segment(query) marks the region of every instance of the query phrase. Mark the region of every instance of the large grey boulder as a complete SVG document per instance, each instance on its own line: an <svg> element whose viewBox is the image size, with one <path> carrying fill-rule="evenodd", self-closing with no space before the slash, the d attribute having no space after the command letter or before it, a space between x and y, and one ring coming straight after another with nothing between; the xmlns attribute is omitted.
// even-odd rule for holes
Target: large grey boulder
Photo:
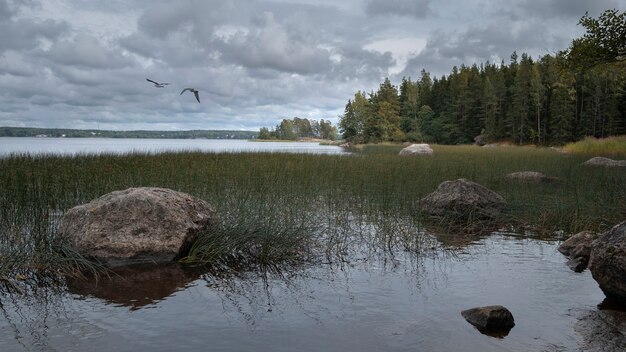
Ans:
<svg viewBox="0 0 626 352"><path fill-rule="evenodd" d="M490 335L501 336L506 335L515 324L512 313L506 308L499 305L488 306L469 309L461 312L462 316L470 323L478 328L483 333Z"/></svg>
<svg viewBox="0 0 626 352"><path fill-rule="evenodd" d="M63 217L59 229L59 234L66 237L76 250L83 255L109 266L117 266L135 263L159 263L170 262L186 254L197 233L210 230L216 226L218 222L214 209L206 202L190 195L169 189L144 187L112 192L85 204L70 209Z"/></svg>
<svg viewBox="0 0 626 352"><path fill-rule="evenodd" d="M458 218L492 218L497 216L507 205L503 197L497 193L481 185L463 178L456 180L442 182L435 191L420 200L420 209L430 215L441 216L450 216Z"/></svg>
<svg viewBox="0 0 626 352"><path fill-rule="evenodd" d="M592 242L598 237L595 233L588 231L583 231L572 236L562 243L558 248L559 252L569 257L568 265L574 272L582 272L587 268L592 248Z"/></svg>
<svg viewBox="0 0 626 352"><path fill-rule="evenodd" d="M601 157L594 157L583 163L583 165L590 166L616 167L626 167L626 160L614 160L609 158Z"/></svg>
<svg viewBox="0 0 626 352"><path fill-rule="evenodd" d="M400 156L405 156L426 155L432 155L433 151L429 144L412 144L402 149L399 153Z"/></svg>
<svg viewBox="0 0 626 352"><path fill-rule="evenodd" d="M626 307L626 220L599 236L592 244L592 248L589 263L589 268L593 277L598 283L601 289L608 298L612 298L622 303Z"/></svg>

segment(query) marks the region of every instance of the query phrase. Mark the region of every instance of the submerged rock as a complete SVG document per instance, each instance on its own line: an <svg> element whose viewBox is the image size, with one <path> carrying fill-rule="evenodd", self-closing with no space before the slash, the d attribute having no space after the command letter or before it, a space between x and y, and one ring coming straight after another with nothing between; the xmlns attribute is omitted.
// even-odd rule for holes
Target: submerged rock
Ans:
<svg viewBox="0 0 626 352"><path fill-rule="evenodd" d="M512 313L505 307L498 305L491 306L479 307L466 310L461 312L462 316L470 323L478 328L482 333L494 336L506 336L513 326L515 325Z"/></svg>
<svg viewBox="0 0 626 352"><path fill-rule="evenodd" d="M626 160L614 160L609 158L601 157L594 157L583 163L583 165L592 166L618 167L626 167Z"/></svg>
<svg viewBox="0 0 626 352"><path fill-rule="evenodd" d="M558 248L559 252L569 257L568 265L574 272L582 272L587 268L592 248L592 242L598 237L595 233L588 231L583 231L572 236L561 244Z"/></svg>
<svg viewBox="0 0 626 352"><path fill-rule="evenodd" d="M592 248L589 263L589 268L593 277L598 283L601 289L607 297L611 298L626 306L626 220L598 237L592 244Z"/></svg>
<svg viewBox="0 0 626 352"><path fill-rule="evenodd" d="M498 215L507 205L503 197L497 193L483 186L463 178L452 181L445 181L440 184L436 190L420 200L420 208L425 212L431 215L440 216L451 216L459 218L492 218Z"/></svg>
<svg viewBox="0 0 626 352"><path fill-rule="evenodd" d="M540 172L528 171L522 171L520 172L516 172L507 174L506 177L508 179L526 182L533 182L537 183L546 182L556 182L561 180L555 177L549 177Z"/></svg>
<svg viewBox="0 0 626 352"><path fill-rule="evenodd" d="M109 266L117 266L136 263L159 263L170 262L186 254L197 233L211 230L218 222L214 209L206 202L187 194L168 189L143 187L111 192L86 204L77 206L69 210L62 219L58 234L66 237L79 253Z"/></svg>
<svg viewBox="0 0 626 352"><path fill-rule="evenodd" d="M429 144L412 144L400 151L399 154L401 156L425 155L432 155L433 151Z"/></svg>
<svg viewBox="0 0 626 352"><path fill-rule="evenodd" d="M581 342L580 347L582 351L589 352L623 352L626 345L626 311L610 309L603 309L602 304L598 308L590 311L578 318L574 326L574 330L581 338Z"/></svg>

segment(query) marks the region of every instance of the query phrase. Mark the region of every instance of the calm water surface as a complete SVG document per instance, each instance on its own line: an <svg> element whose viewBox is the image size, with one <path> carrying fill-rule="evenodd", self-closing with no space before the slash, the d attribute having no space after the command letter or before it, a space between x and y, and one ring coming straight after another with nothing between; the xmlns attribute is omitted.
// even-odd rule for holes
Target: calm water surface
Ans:
<svg viewBox="0 0 626 352"><path fill-rule="evenodd" d="M91 283L71 282L65 287L29 296L2 296L0 323L0 351L52 350L63 351L160 351L187 350L238 351L585 351L599 343L596 350L601 351L622 342L626 329L622 313L602 312L597 307L604 297L589 272L575 273L567 268L564 257L556 251L557 243L499 235L493 235L458 250L437 249L420 255L397 255L394 260L364 256L342 265L321 265L279 273L248 273L227 277L186 271L178 266L152 270L126 272L108 282ZM460 312L468 308L502 303L512 311L516 324L507 337L497 338L483 335L463 319ZM604 330L610 332L619 340L610 342L601 334ZM598 326L584 322L589 318L598 318Z"/></svg>
<svg viewBox="0 0 626 352"><path fill-rule="evenodd" d="M44 153L57 154L127 153L134 152L150 153L188 151L219 152L285 152L327 154L344 154L343 148L336 146L322 146L318 143L310 142L252 142L245 140L235 140L185 139L135 139L113 138L47 138L13 137L0 137L0 157L13 153L23 153L40 154Z"/></svg>

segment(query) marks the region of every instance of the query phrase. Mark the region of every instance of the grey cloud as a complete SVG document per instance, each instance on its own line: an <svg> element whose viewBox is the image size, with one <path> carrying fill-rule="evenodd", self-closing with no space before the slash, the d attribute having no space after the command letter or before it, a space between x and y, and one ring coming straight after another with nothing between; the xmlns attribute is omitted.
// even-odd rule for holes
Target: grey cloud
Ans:
<svg viewBox="0 0 626 352"><path fill-rule="evenodd" d="M42 21L31 19L15 18L21 8L25 6L35 6L34 2L26 0L16 1L0 0L0 55L9 50L30 50L39 47L42 39L47 39L51 40L55 39L68 30L67 23L55 21L48 19Z"/></svg>
<svg viewBox="0 0 626 352"><path fill-rule="evenodd" d="M165 2L152 7L149 9L139 18L138 23L139 30L154 38L166 38L170 33L182 30L187 30L191 31L199 42L211 37L215 26L226 21L230 22L249 7L248 1L232 1L210 0L198 2L187 0L173 2Z"/></svg>
<svg viewBox="0 0 626 352"><path fill-rule="evenodd" d="M265 12L257 30L253 29L248 33L239 32L223 42L220 49L224 60L228 62L235 62L250 68L268 68L280 71L309 74L328 70L330 63L328 50L316 47L316 43L302 41L303 38L297 38L275 20L272 12Z"/></svg>
<svg viewBox="0 0 626 352"><path fill-rule="evenodd" d="M90 68L95 68L102 69L123 67L133 65L133 61L112 48L105 47L97 38L84 34L80 34L71 40L63 40L55 42L49 50L41 53L41 55L46 57L57 63L65 65L75 65Z"/></svg>
<svg viewBox="0 0 626 352"><path fill-rule="evenodd" d="M345 44L334 50L340 58L340 62L334 65L332 70L326 79L333 80L346 80L369 81L377 81L387 76L388 69L395 63L390 52L382 53L374 51L367 51L356 45Z"/></svg>
<svg viewBox="0 0 626 352"><path fill-rule="evenodd" d="M13 16L15 12L9 5L8 1L4 0L0 0L0 19L9 19Z"/></svg>
<svg viewBox="0 0 626 352"><path fill-rule="evenodd" d="M370 15L386 15L405 16L409 16L422 19L427 17L432 14L430 7L430 0L370 0L366 5L366 13Z"/></svg>
<svg viewBox="0 0 626 352"><path fill-rule="evenodd" d="M38 2L35 0L0 0L0 19L9 19L19 12L20 9L24 7L33 7L38 5Z"/></svg>
<svg viewBox="0 0 626 352"><path fill-rule="evenodd" d="M248 68L252 72L260 73L269 70L302 74L311 74L330 71L331 62L329 58L330 52L319 45L324 43L313 34L315 30L301 29L297 23L290 22L291 16L282 12L281 18L276 18L272 12L266 11L257 16L255 10L262 9L264 4L245 1L238 1L233 3L217 2L201 3L198 9L188 6L164 4L147 12L139 20L139 31L120 40L122 47L134 53L178 67L185 66L194 66L198 67L211 64L236 64ZM216 35L216 29L225 22L223 18L234 18L238 20L227 22L231 26L236 26L236 31L226 36ZM291 7L298 10L306 7Z"/></svg>
<svg viewBox="0 0 626 352"><path fill-rule="evenodd" d="M210 47L199 46L195 41L187 36L183 33L173 33L168 38L160 39L150 37L139 31L119 40L119 45L124 49L132 53L154 61L154 65L174 68L187 67L200 67L209 65L215 58Z"/></svg>
<svg viewBox="0 0 626 352"><path fill-rule="evenodd" d="M590 16L596 17L606 9L619 8L626 9L626 4L623 2L619 2L615 0L522 0L517 4L513 4L502 11L517 20L523 20L529 16L543 18L561 18L575 21L584 15L587 11Z"/></svg>
<svg viewBox="0 0 626 352"><path fill-rule="evenodd" d="M0 0L0 125L22 121L29 126L74 127L126 129L257 128L276 125L281 118L299 116L335 120L355 91L376 89L395 64L393 53L363 50L370 43L407 37L423 39L430 30L426 48L409 60L405 73L416 78L423 67L435 75L448 74L453 66L486 61L497 55L507 60L513 49L533 55L567 47L576 28L577 7L558 9L567 4L562 0L538 2L514 0L505 4L491 0L474 0L461 2L354 0L347 1L279 0L154 0L149 3L139 0L112 0L102 3L85 0L59 0L44 3L40 9L22 6L23 0ZM200 89L202 104L198 104L189 96L178 96L185 85ZM173 84L158 90L145 81L146 77ZM74 22L72 15L76 13L84 17ZM617 1L599 0L603 6ZM113 24L127 24L122 28L112 28ZM559 13L570 13L573 19Z"/></svg>
<svg viewBox="0 0 626 352"><path fill-rule="evenodd" d="M507 61L513 51L520 53L525 52L532 56L545 55L565 48L572 39L552 32L549 25L538 21L529 21L524 23L519 23L515 26L506 26L502 23L495 22L485 27L473 27L464 32L454 33L439 31L434 32L428 40L426 47L417 55L409 59L406 69L400 74L415 77L423 69L437 75L448 74L455 65L478 63L483 63L497 57Z"/></svg>
<svg viewBox="0 0 626 352"><path fill-rule="evenodd" d="M28 50L36 48L40 46L40 39L46 39L52 40L59 37L68 30L68 24L51 20L37 21L27 19L11 20L0 21L0 33L3 33L0 37L0 53L9 50Z"/></svg>
<svg viewBox="0 0 626 352"><path fill-rule="evenodd" d="M14 51L8 51L1 55L0 56L0 75L7 74L16 76L31 77L36 75L39 70L37 66L32 63L23 55Z"/></svg>

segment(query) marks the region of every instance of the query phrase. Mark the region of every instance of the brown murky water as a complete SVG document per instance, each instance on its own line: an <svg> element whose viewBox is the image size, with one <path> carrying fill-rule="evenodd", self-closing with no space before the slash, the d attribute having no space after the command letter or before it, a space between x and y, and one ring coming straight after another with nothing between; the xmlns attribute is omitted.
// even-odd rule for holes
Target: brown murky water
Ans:
<svg viewBox="0 0 626 352"><path fill-rule="evenodd" d="M0 320L0 351L162 351L185 350L238 351L536 351L619 350L626 345L626 313L597 307L605 298L588 271L578 274L567 269L564 257L556 251L558 243L494 235L456 251L437 250L420 256L372 257L357 258L340 266L325 265L279 273L250 273L225 277L191 272L175 266L153 270L130 270L98 283L70 282L67 288L45 290L29 296L3 295ZM483 335L463 319L460 312L470 307L501 304L509 308L517 323L507 336L498 338Z"/></svg>

